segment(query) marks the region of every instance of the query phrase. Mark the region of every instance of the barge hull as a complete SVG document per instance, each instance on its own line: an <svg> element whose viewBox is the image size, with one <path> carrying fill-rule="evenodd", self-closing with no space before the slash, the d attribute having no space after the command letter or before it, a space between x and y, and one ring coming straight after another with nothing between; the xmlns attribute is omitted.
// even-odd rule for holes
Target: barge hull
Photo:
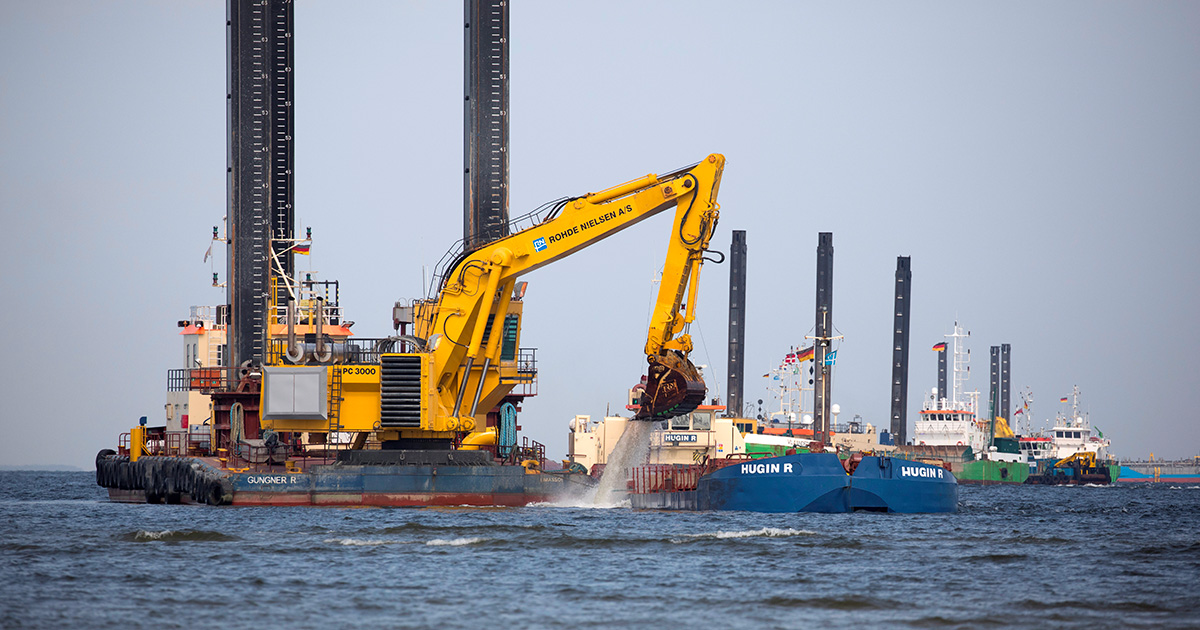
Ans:
<svg viewBox="0 0 1200 630"><path fill-rule="evenodd" d="M303 472L235 472L217 469L196 458L145 458L138 463L115 457L99 460L98 477L113 502L160 503L207 503L212 505L261 506L481 506L514 507L532 503L553 501L584 492L593 482L584 474L528 473L524 467L507 465L401 465L365 466L322 465Z"/></svg>
<svg viewBox="0 0 1200 630"><path fill-rule="evenodd" d="M797 512L841 513L857 511L873 511L907 513L957 512L957 481L952 473L936 466L886 457L865 456L850 475L835 454L806 454L766 458L731 465L701 476L694 490L636 492L630 495L631 507L643 509L697 510L731 510L780 513Z"/></svg>

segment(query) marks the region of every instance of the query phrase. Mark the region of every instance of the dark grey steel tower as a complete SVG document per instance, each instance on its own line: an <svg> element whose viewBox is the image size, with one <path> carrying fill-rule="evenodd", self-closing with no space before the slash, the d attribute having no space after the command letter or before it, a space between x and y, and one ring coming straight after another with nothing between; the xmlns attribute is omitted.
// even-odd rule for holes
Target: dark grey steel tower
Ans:
<svg viewBox="0 0 1200 630"><path fill-rule="evenodd" d="M1010 352L1011 348L1010 344L1001 344L1000 349L1000 379L999 402L999 416L1004 418L1012 426L1012 419L1009 414L1011 410L1010 389Z"/></svg>
<svg viewBox="0 0 1200 630"><path fill-rule="evenodd" d="M993 419L998 415L1000 398L1000 346L990 346L990 372L989 395L989 419Z"/></svg>
<svg viewBox="0 0 1200 630"><path fill-rule="evenodd" d="M730 252L729 300L727 398L726 417L742 417L743 397L745 318L746 258L747 248L744 230L733 230Z"/></svg>
<svg viewBox="0 0 1200 630"><path fill-rule="evenodd" d="M228 204L226 233L229 240L227 266L227 297L229 305L228 365L237 366L244 362L261 363L267 338L268 302L272 269L268 248L269 238L292 239L294 232L293 188L293 3L289 0L227 0L227 110L228 132L227 173ZM279 255L284 272L291 276L293 262L291 252ZM275 244L278 253L291 246L290 241Z"/></svg>
<svg viewBox="0 0 1200 630"><path fill-rule="evenodd" d="M508 234L509 128L509 13L508 0L465 0L465 90L464 113L465 120L464 151L464 250L469 251Z"/></svg>
<svg viewBox="0 0 1200 630"><path fill-rule="evenodd" d="M938 353L938 378L937 385L938 389L937 396L938 401L948 397L947 382L947 357L948 351L944 349Z"/></svg>
<svg viewBox="0 0 1200 630"><path fill-rule="evenodd" d="M907 402L909 343L909 326L911 283L910 257L898 256L895 278L895 294L892 381L891 430L895 444L907 444Z"/></svg>
<svg viewBox="0 0 1200 630"><path fill-rule="evenodd" d="M833 234L828 232L820 232L818 241L817 256L815 349L814 354L815 369L814 402L814 438L818 441L826 443L830 406L832 365L826 365L826 358L830 349L832 332L833 256Z"/></svg>

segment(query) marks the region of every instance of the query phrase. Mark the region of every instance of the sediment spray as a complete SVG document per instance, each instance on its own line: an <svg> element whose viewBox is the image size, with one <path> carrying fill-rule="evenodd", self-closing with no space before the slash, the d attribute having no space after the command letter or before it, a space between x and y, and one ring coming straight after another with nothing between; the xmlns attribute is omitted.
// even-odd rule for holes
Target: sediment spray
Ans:
<svg viewBox="0 0 1200 630"><path fill-rule="evenodd" d="M625 502L627 498L626 482L631 478L631 469L646 462L649 451L650 439L655 423L643 421L631 421L626 424L626 428L613 451L609 454L607 462L595 492L593 503L597 506L612 507Z"/></svg>

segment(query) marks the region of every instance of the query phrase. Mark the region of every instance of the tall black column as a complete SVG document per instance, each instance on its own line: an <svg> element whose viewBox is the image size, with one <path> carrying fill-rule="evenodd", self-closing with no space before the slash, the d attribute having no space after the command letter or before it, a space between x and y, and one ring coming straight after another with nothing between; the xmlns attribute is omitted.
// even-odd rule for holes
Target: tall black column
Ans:
<svg viewBox="0 0 1200 630"><path fill-rule="evenodd" d="M949 397L947 386L947 357L948 351L944 349L938 353L938 378L937 385L938 389L937 396L937 400L941 400Z"/></svg>
<svg viewBox="0 0 1200 630"><path fill-rule="evenodd" d="M999 411L997 415L1004 418L1012 428L1013 424L1010 414L1011 410L1010 389L1010 354L1011 348L1010 344L1001 344L1000 349Z"/></svg>
<svg viewBox="0 0 1200 630"><path fill-rule="evenodd" d="M988 437L988 446L991 446L993 438L995 434L995 419L998 413L999 407L1000 375L1000 346L990 346L990 371L989 404L988 422L989 426Z"/></svg>
<svg viewBox="0 0 1200 630"><path fill-rule="evenodd" d="M1000 346L990 346L990 369L989 392L989 401L988 418L992 419L996 417L999 407L1000 360Z"/></svg>
<svg viewBox="0 0 1200 630"><path fill-rule="evenodd" d="M815 349L814 350L815 371L814 400L814 439L827 444L831 390L831 379L832 365L826 365L826 358L831 346L832 326L833 262L833 233L823 232L819 234L817 254Z"/></svg>
<svg viewBox="0 0 1200 630"><path fill-rule="evenodd" d="M727 396L726 417L743 417L743 390L744 366L746 262L747 245L744 230L733 230L730 251L729 307L728 341Z"/></svg>
<svg viewBox="0 0 1200 630"><path fill-rule="evenodd" d="M270 238L286 239L274 245L277 253L290 248L294 232L293 187L293 77L292 2L288 0L227 0L227 110L228 132L227 173L228 202L226 234L229 240L227 263L227 297L229 305L228 364L236 366L246 361L261 364L268 332L270 277L274 274L268 250ZM291 253L279 255L285 274L291 276L293 265Z"/></svg>
<svg viewBox="0 0 1200 630"><path fill-rule="evenodd" d="M464 192L464 250L469 251L508 235L509 131L509 0L465 0L465 7Z"/></svg>
<svg viewBox="0 0 1200 630"><path fill-rule="evenodd" d="M907 444L907 394L909 347L909 327L911 280L910 258L906 256L898 256L895 277L895 298L893 348L891 431L895 444Z"/></svg>

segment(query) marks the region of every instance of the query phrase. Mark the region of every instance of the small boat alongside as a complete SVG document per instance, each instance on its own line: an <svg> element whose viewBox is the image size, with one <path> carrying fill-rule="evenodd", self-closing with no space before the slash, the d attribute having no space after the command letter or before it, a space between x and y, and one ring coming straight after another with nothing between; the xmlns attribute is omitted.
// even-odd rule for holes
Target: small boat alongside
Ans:
<svg viewBox="0 0 1200 630"><path fill-rule="evenodd" d="M1031 468L1029 483L1050 485L1109 484L1120 480L1124 473L1121 465L1109 454L1110 440L1104 437L1102 432L1091 425L1088 414L1080 411L1080 392L1076 385L1070 398L1071 408L1070 413L1058 413L1052 428L1044 431L1039 435L1021 437L1021 451L1027 456ZM1069 399L1063 398L1060 402L1064 403Z"/></svg>

